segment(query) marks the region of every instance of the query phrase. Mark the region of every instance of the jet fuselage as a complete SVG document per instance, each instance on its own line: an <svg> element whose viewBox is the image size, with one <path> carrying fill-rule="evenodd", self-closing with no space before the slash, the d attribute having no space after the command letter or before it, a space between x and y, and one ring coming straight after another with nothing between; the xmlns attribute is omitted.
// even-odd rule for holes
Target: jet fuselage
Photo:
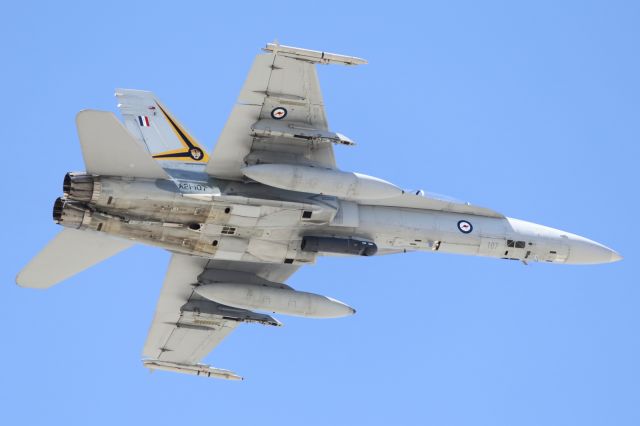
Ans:
<svg viewBox="0 0 640 426"><path fill-rule="evenodd" d="M364 254L384 254L425 251L482 256L521 261L575 264L607 263L621 259L616 252L600 244L577 235L518 219L379 205L343 200L335 197L282 190L258 183L210 179L182 181L138 179L70 174L65 177L64 191L66 198L57 200L53 218L63 226L104 232L114 236L164 248L173 252L200 256L213 259L279 263L304 264L314 263L317 255ZM303 242L306 237L318 237L336 241L338 249L307 248ZM350 241L362 244L373 244L377 250L366 252L342 250L343 241L348 246Z"/></svg>

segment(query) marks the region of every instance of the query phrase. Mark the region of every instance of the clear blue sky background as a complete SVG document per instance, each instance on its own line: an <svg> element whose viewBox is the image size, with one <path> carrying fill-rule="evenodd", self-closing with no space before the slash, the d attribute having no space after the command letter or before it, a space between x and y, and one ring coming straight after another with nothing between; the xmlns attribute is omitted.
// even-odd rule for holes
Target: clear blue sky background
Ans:
<svg viewBox="0 0 640 426"><path fill-rule="evenodd" d="M640 425L638 171L640 124L640 7L638 2L604 1L456 2L382 3L266 1L236 5L232 2L76 2L4 2L0 27L1 143L3 153L0 220L4 225L1 250L0 323L3 329L0 356L0 424L174 424L346 425L351 424L518 425ZM214 145L258 49L276 37L283 43L365 57L371 64L359 68L321 67L320 76L331 127L359 142L356 148L336 147L340 167L383 177L402 186L449 194L517 217L578 233L613 247L625 256L623 263L583 267L520 263L438 254L412 254L377 258L327 259L303 269L289 281L294 287L338 297L359 309L355 317L322 321L282 317L284 328L243 325L206 359L212 364L237 371L248 378L242 384L160 372L149 375L139 361L169 256L156 248L136 247L46 292L21 289L13 284L16 273L59 229L51 221L51 207L66 171L83 169L73 118L84 107L116 111L115 87L152 89L208 148Z"/></svg>

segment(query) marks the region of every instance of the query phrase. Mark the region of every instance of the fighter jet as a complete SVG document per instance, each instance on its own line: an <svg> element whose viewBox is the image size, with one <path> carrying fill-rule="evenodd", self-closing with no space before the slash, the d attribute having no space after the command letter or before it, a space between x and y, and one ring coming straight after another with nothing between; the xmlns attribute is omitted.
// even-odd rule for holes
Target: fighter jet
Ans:
<svg viewBox="0 0 640 426"><path fill-rule="evenodd" d="M269 43L257 56L215 148L210 154L152 92L124 89L115 91L124 124L111 112L84 110L77 115L76 123L86 171L65 174L61 197L54 202L53 220L65 228L17 275L18 285L44 290L138 243L167 249L172 256L143 353L144 367L216 378L241 379L238 374L201 363L202 359L242 322L281 326L272 313L314 318L334 318L355 314L355 309L333 298L294 289L284 283L300 266L313 264L320 255L368 256L419 251L461 254L511 260L560 264L593 264L619 261L622 257L610 248L572 233L508 217L492 210L430 195L420 191L408 191L379 178L339 169L334 158L334 145L353 147L353 140L329 129L316 71L316 64L355 66L368 63L360 58Z"/></svg>

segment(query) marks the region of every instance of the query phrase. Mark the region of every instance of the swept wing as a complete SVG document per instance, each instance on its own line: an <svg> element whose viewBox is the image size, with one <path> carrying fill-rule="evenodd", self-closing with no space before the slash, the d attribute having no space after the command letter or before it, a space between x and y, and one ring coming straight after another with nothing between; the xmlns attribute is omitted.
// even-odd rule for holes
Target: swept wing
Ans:
<svg viewBox="0 0 640 426"><path fill-rule="evenodd" d="M329 130L315 64L319 63L353 65L367 63L363 59L272 44L268 44L264 54L257 55L236 103L207 164L206 171L209 175L221 178L239 180L243 178L241 168L248 164L265 163L278 163L301 164L330 168L336 167L332 143L353 144L344 136Z"/></svg>
<svg viewBox="0 0 640 426"><path fill-rule="evenodd" d="M221 378L236 379L240 377L231 372L214 368L199 362L242 322L253 322L268 325L281 325L278 321L267 315L222 305L200 297L193 289L198 285L216 281L269 282L282 283L299 268L291 265L211 260L173 253L158 302L156 311L143 352L145 366L154 369L162 369Z"/></svg>

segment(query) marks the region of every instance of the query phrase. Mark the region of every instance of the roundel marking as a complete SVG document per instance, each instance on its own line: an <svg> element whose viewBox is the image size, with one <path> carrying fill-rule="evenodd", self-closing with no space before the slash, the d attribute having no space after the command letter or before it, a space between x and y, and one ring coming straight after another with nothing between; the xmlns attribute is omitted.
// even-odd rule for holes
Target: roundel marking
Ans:
<svg viewBox="0 0 640 426"><path fill-rule="evenodd" d="M285 108L281 107L275 107L271 112L271 117L274 119L279 120L285 118L287 114L287 110Z"/></svg>
<svg viewBox="0 0 640 426"><path fill-rule="evenodd" d="M202 150L196 147L194 147L189 150L189 155L193 160L197 161L201 160L204 156L204 154Z"/></svg>
<svg viewBox="0 0 640 426"><path fill-rule="evenodd" d="M472 232L473 228L472 224L469 222L465 220L459 220L457 224L459 230L463 233L467 234L471 232Z"/></svg>

